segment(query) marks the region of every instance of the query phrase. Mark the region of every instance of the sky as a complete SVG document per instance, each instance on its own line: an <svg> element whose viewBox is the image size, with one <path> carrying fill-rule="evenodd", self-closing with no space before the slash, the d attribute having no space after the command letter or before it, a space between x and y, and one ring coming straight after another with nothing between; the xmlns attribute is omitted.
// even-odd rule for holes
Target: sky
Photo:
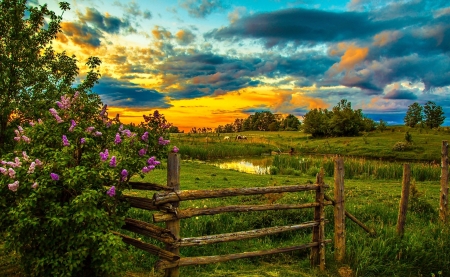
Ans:
<svg viewBox="0 0 450 277"><path fill-rule="evenodd" d="M193 127L215 127L233 122L237 118L245 118L259 111L268 111L277 114L302 116L313 108L332 109L342 99L348 99L354 109L361 109L364 115L376 121L383 120L389 124L401 124L409 105L416 102L422 105L431 100L443 108L446 118L444 125L450 126L450 2L446 0L244 0L237 1L225 0L66 0L72 8L63 14L62 31L56 39L55 48L76 55L79 62L81 79L87 74L85 64L89 56L97 56L102 60L100 82L93 89L108 106L110 117L119 114L124 123L143 121L142 115L158 110L172 123L181 130L189 131ZM56 0L31 0L31 4L47 4L52 11L61 14Z"/></svg>

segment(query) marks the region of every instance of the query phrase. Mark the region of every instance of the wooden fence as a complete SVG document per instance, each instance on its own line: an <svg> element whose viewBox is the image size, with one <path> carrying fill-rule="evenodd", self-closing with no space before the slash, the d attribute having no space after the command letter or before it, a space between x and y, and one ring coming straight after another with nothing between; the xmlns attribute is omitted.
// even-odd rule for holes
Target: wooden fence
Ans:
<svg viewBox="0 0 450 277"><path fill-rule="evenodd" d="M325 238L325 218L324 207L328 205L334 205L334 213L335 231L334 235L335 249L335 259L341 262L345 254L345 215L370 232L367 228L344 210L344 166L342 158L335 158L335 201L325 195L325 188L323 168L317 176L315 184L268 187L240 188L233 188L209 190L180 190L180 155L172 152L168 157L167 186L162 186L157 184L130 182L132 189L159 191L154 194L152 199L132 196L125 196L130 203L132 207L153 211L153 222L166 222L166 228L162 228L153 224L126 217L123 229L155 239L165 244L165 249L155 246L116 232L115 234L121 236L124 242L158 256L159 260L156 264L156 269L165 270L165 276L175 277L179 275L179 267L184 266L214 263L238 259L286 252L310 248L310 258L311 266L318 266L321 270L325 270L325 245L333 240ZM295 225L268 227L260 229L198 237L180 238L180 220L196 216L211 215L229 212L246 212L293 209L304 209L307 208L314 208L314 219L309 222L305 222ZM283 232L299 230L312 227L312 241L306 244L266 250L215 256L189 257L180 257L180 247L196 246L255 238ZM209 208L195 208L179 209L179 202L188 200L274 193L280 193L301 192L302 191L315 191L315 201L311 203L249 205L238 205Z"/></svg>

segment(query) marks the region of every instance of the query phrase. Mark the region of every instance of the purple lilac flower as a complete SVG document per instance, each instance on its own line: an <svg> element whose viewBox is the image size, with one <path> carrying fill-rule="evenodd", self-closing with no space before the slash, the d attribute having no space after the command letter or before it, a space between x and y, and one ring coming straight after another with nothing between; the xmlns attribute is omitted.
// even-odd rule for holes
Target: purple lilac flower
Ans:
<svg viewBox="0 0 450 277"><path fill-rule="evenodd" d="M147 160L147 164L150 165L156 166L161 164L160 163L160 162L155 159L157 158L153 156Z"/></svg>
<svg viewBox="0 0 450 277"><path fill-rule="evenodd" d="M87 128L86 129L85 131L90 133L91 132L96 128L92 126Z"/></svg>
<svg viewBox="0 0 450 277"><path fill-rule="evenodd" d="M140 155L141 157L145 155L146 153L146 149L142 148L143 149L140 149L138 153L139 153L139 157Z"/></svg>
<svg viewBox="0 0 450 277"><path fill-rule="evenodd" d="M108 195L111 197L114 197L115 195L115 186L113 186L106 192L107 194Z"/></svg>
<svg viewBox="0 0 450 277"><path fill-rule="evenodd" d="M26 152L27 151L22 151L22 155L25 161L29 161L29 157Z"/></svg>
<svg viewBox="0 0 450 277"><path fill-rule="evenodd" d="M57 109L52 108L48 110L50 111L50 113L54 116L58 123L64 122L63 121L59 116L56 110Z"/></svg>
<svg viewBox="0 0 450 277"><path fill-rule="evenodd" d="M146 132L141 136L141 139L144 141L148 141L148 138L149 134L150 133Z"/></svg>
<svg viewBox="0 0 450 277"><path fill-rule="evenodd" d="M85 138L81 138L80 141L81 144L83 144L87 141L86 140Z"/></svg>
<svg viewBox="0 0 450 277"><path fill-rule="evenodd" d="M32 121L30 121L29 124L32 128L33 127L35 126L35 123Z"/></svg>
<svg viewBox="0 0 450 277"><path fill-rule="evenodd" d="M57 181L59 180L59 175L54 173L51 173L50 176L52 180Z"/></svg>
<svg viewBox="0 0 450 277"><path fill-rule="evenodd" d="M109 155L108 149L104 149L106 150L104 152L100 152L100 154L99 154L102 161L106 161L108 159Z"/></svg>
<svg viewBox="0 0 450 277"><path fill-rule="evenodd" d="M128 175L128 173L126 169L124 169L121 171L122 181L125 181Z"/></svg>
<svg viewBox="0 0 450 277"><path fill-rule="evenodd" d="M31 188L36 189L38 187L38 183L36 182L34 182L32 186L31 187Z"/></svg>
<svg viewBox="0 0 450 277"><path fill-rule="evenodd" d="M104 117L105 114L107 109L107 105L105 104L102 108L102 109L100 113L100 117Z"/></svg>
<svg viewBox="0 0 450 277"><path fill-rule="evenodd" d="M127 137L131 137L132 135L130 130L128 129L126 129L121 132L121 133L126 135Z"/></svg>
<svg viewBox="0 0 450 277"><path fill-rule="evenodd" d="M10 178L14 179L15 177L16 171L15 173L14 169L10 168L8 169L8 173L10 177Z"/></svg>
<svg viewBox="0 0 450 277"><path fill-rule="evenodd" d="M116 167L116 157L114 156L112 156L109 164L110 167Z"/></svg>
<svg viewBox="0 0 450 277"><path fill-rule="evenodd" d="M22 140L27 143L30 143L31 140L29 140L31 139L26 136L22 136Z"/></svg>
<svg viewBox="0 0 450 277"><path fill-rule="evenodd" d="M102 136L102 133L98 131L97 131L92 135L99 137L97 136Z"/></svg>
<svg viewBox="0 0 450 277"><path fill-rule="evenodd" d="M123 125L122 123L119 127L118 131L121 132L123 131Z"/></svg>
<svg viewBox="0 0 450 277"><path fill-rule="evenodd" d="M178 149L175 145L172 150L173 153L178 153L179 149L179 147Z"/></svg>
<svg viewBox="0 0 450 277"><path fill-rule="evenodd" d="M16 141L20 141L21 139L21 137L14 137L15 142Z"/></svg>
<svg viewBox="0 0 450 277"><path fill-rule="evenodd" d="M6 168L2 167L0 167L0 173L2 173L4 175L8 175L8 170Z"/></svg>
<svg viewBox="0 0 450 277"><path fill-rule="evenodd" d="M41 166L44 164L38 159L36 159L35 162L37 166Z"/></svg>
<svg viewBox="0 0 450 277"><path fill-rule="evenodd" d="M16 156L14 162L15 160L13 168L14 167L20 167L22 163L21 162L19 158L17 157Z"/></svg>
<svg viewBox="0 0 450 277"><path fill-rule="evenodd" d="M8 184L8 187L11 191L16 192L19 186L19 181L16 181L11 184Z"/></svg>
<svg viewBox="0 0 450 277"><path fill-rule="evenodd" d="M23 129L19 124L18 128L18 132L19 130L20 134L22 134L24 130Z"/></svg>
<svg viewBox="0 0 450 277"><path fill-rule="evenodd" d="M73 102L79 97L79 91L76 91L72 99L72 103Z"/></svg>
<svg viewBox="0 0 450 277"><path fill-rule="evenodd" d="M166 145L170 143L170 140L164 140L163 137L160 137L158 141L158 144L161 145Z"/></svg>
<svg viewBox="0 0 450 277"><path fill-rule="evenodd" d="M73 132L74 129L76 125L76 123L72 118L71 123L71 125L69 129L69 132Z"/></svg>
<svg viewBox="0 0 450 277"><path fill-rule="evenodd" d="M107 121L106 124L107 129L108 128L112 125L112 121Z"/></svg>
<svg viewBox="0 0 450 277"><path fill-rule="evenodd" d="M44 122L40 119L38 119L38 123L41 124Z"/></svg>
<svg viewBox="0 0 450 277"><path fill-rule="evenodd" d="M66 96L61 96L61 101L57 101L56 103L60 109L66 109L70 108L70 98Z"/></svg>
<svg viewBox="0 0 450 277"><path fill-rule="evenodd" d="M114 143L116 144L120 144L121 142L120 134L118 133L117 132L115 138Z"/></svg>
<svg viewBox="0 0 450 277"><path fill-rule="evenodd" d="M153 165L148 165L150 166L146 166L142 168L142 172L147 173L155 169L155 166Z"/></svg>
<svg viewBox="0 0 450 277"><path fill-rule="evenodd" d="M19 131L20 130L14 130L14 131L16 135L16 137L14 137L14 140L19 141L21 140L21 135Z"/></svg>
<svg viewBox="0 0 450 277"><path fill-rule="evenodd" d="M63 135L62 137L63 145L66 146L70 146L70 144L66 136L67 135Z"/></svg>
<svg viewBox="0 0 450 277"><path fill-rule="evenodd" d="M27 173L29 174L34 173L36 164L37 163L33 162L30 164L30 166Z"/></svg>

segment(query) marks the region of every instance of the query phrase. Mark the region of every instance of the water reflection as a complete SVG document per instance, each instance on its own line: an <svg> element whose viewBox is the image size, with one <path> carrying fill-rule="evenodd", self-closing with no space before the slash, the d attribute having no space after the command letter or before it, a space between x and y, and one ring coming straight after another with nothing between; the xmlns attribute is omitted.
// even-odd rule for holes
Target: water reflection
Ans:
<svg viewBox="0 0 450 277"><path fill-rule="evenodd" d="M222 169L229 169L252 174L258 174L262 175L266 174L270 174L270 167L272 163L272 158L265 158L261 159L248 159L220 161L214 162L213 164L218 167Z"/></svg>

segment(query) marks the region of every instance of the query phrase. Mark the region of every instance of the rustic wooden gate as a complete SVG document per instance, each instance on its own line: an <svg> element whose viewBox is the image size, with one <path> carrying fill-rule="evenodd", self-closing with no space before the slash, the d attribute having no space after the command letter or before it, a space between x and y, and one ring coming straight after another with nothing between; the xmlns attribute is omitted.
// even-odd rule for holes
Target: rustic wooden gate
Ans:
<svg viewBox="0 0 450 277"><path fill-rule="evenodd" d="M180 190L180 158L178 153L170 153L168 159L167 187L155 184L131 182L132 189L159 191L154 194L152 199L132 196L126 196L132 207L158 212L153 214L153 222L166 222L166 228L162 228L153 224L126 217L124 229L146 236L150 237L162 242L166 245L165 249L155 246L116 232L114 233L121 236L124 242L158 256L160 260L156 264L156 269L165 270L165 276L179 276L179 267L184 266L214 263L244 258L281 253L303 249L311 248L310 262L312 266L319 266L320 270L325 270L325 244L330 243L332 239L326 239L324 231L326 223L324 209L325 205L333 205L333 201L325 196L324 189L329 187L324 183L323 168L317 176L315 184L270 187L236 188L209 190ZM314 208L314 217L313 221L287 226L279 226L239 232L187 238L180 238L180 220L196 216L217 214L229 212L245 212L292 209L303 209L305 208ZM250 239L283 232L298 230L312 227L312 241L306 244L258 251L215 256L185 257L180 257L180 248L183 247ZM180 201L248 195L254 195L270 193L280 193L299 192L301 191L315 191L315 199L314 203L294 204L235 205L222 207L187 209L182 210L178 208ZM338 218L340 234L335 235L335 240L344 241L338 246L339 260L345 251L345 247L343 197L340 201L342 213L335 214ZM341 167L343 180L343 163Z"/></svg>

